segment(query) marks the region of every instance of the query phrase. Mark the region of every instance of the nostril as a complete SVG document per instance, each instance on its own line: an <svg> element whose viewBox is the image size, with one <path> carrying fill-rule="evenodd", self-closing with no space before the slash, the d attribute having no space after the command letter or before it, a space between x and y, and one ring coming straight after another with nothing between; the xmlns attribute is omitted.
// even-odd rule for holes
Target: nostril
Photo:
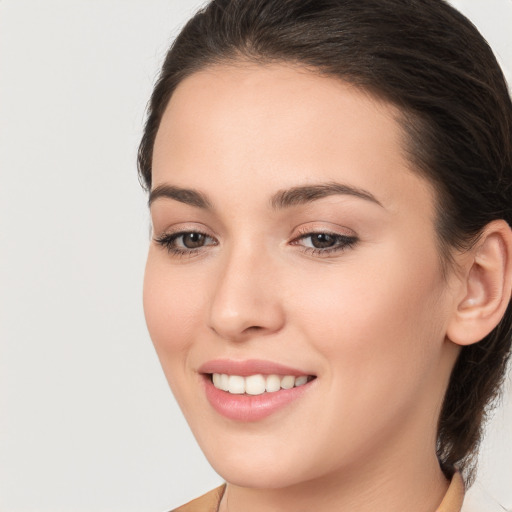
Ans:
<svg viewBox="0 0 512 512"><path fill-rule="evenodd" d="M249 326L251 327L247 327L244 332L257 332L263 330L264 328L260 326Z"/></svg>

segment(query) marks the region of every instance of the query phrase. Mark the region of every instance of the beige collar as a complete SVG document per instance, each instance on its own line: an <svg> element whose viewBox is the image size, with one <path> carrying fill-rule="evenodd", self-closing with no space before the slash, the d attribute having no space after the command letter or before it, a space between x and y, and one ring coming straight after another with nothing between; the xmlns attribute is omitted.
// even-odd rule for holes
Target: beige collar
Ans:
<svg viewBox="0 0 512 512"><path fill-rule="evenodd" d="M437 512L460 512L463 502L464 498L465 488L463 480L461 475L459 472L455 472L453 476L449 487L442 502L436 511Z"/></svg>
<svg viewBox="0 0 512 512"><path fill-rule="evenodd" d="M221 500L225 491L226 484L223 485L192 501L170 512L217 512ZM458 471L453 476L449 487L442 502L435 512L460 512L464 498L464 486L463 479Z"/></svg>

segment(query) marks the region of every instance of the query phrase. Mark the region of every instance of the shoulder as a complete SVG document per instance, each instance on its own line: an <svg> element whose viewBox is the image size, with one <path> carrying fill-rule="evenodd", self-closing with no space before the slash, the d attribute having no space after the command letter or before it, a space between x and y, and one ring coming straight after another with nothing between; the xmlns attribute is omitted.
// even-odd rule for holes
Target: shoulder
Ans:
<svg viewBox="0 0 512 512"><path fill-rule="evenodd" d="M223 485L184 505L172 510L171 512L216 512L217 510L225 490L226 484Z"/></svg>

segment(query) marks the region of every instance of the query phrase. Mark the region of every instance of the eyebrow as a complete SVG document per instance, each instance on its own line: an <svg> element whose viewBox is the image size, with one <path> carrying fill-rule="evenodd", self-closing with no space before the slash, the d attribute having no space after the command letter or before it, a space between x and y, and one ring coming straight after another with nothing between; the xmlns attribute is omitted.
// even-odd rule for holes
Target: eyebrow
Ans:
<svg viewBox="0 0 512 512"><path fill-rule="evenodd" d="M382 203L371 193L363 189L347 185L334 182L326 183L298 186L276 192L270 199L270 204L273 209L277 210L305 204L333 195L348 195L372 202L382 207ZM209 210L213 210L213 206L207 195L199 191L193 189L183 188L166 184L158 186L150 192L148 203L149 207L156 199L163 198L172 199L191 206Z"/></svg>
<svg viewBox="0 0 512 512"><path fill-rule="evenodd" d="M196 190L190 189L165 184L158 186L150 192L148 203L149 207L156 199L165 198L173 199L182 203L199 208L211 210L213 208L211 203L205 194Z"/></svg>
<svg viewBox="0 0 512 512"><path fill-rule="evenodd" d="M382 207L382 203L371 193L363 189L347 185L334 182L329 183L308 185L294 187L277 192L271 199L271 206L275 209L281 209L293 206L305 204L315 201L322 198L334 195L347 195L352 196L372 202Z"/></svg>

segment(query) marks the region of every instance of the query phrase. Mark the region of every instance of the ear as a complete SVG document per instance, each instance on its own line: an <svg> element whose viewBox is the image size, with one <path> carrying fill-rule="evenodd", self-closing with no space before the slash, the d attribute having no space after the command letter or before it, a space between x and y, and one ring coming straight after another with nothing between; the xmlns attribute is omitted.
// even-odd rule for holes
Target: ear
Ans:
<svg viewBox="0 0 512 512"><path fill-rule="evenodd" d="M478 241L468 252L461 255L463 259L462 266L463 271L457 289L459 293L455 304L454 313L448 325L447 334L448 339L459 345L469 345L480 341L496 327L502 318L511 299L512 287L512 230L504 220L497 220L491 222L484 228Z"/></svg>

